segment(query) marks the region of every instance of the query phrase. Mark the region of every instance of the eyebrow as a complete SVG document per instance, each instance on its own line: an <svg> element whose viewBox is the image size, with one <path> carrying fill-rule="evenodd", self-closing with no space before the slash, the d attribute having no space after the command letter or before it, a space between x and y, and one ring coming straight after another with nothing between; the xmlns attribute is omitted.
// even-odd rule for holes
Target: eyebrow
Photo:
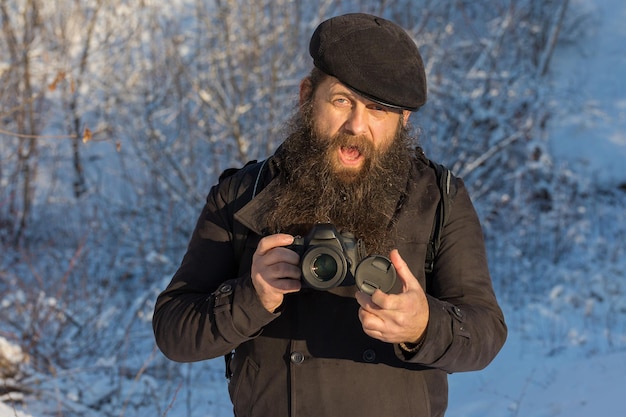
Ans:
<svg viewBox="0 0 626 417"><path fill-rule="evenodd" d="M329 89L331 95L338 94L346 95L348 97L352 99L362 101L366 103L371 103L387 108L392 109L387 106L383 105L360 94L352 89L346 85L337 80Z"/></svg>
<svg viewBox="0 0 626 417"><path fill-rule="evenodd" d="M386 111L394 113L402 114L402 110L395 107L390 106L382 104L367 97L355 91L351 88L337 79L334 79L329 89L330 95L338 94L342 94L347 96L352 99L359 99L367 104L371 103L386 109Z"/></svg>
<svg viewBox="0 0 626 417"><path fill-rule="evenodd" d="M351 89L344 84L339 81L335 81L330 87L329 90L331 94L343 94L347 95L351 97L357 97L357 94Z"/></svg>

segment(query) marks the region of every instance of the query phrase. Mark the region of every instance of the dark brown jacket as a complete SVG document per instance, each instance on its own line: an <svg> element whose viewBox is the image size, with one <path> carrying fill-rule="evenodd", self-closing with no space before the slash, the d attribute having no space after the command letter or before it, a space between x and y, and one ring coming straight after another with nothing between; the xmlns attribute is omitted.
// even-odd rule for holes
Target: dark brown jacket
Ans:
<svg viewBox="0 0 626 417"><path fill-rule="evenodd" d="M443 416L447 405L447 373L482 369L493 359L504 343L507 331L502 313L495 298L488 269L481 227L475 211L462 181L458 179L458 190L442 235L442 242L431 278L426 282L424 270L425 253L439 196L434 171L418 158L413 164L407 194L396 221L397 248L427 293L430 310L430 320L423 344L417 353L407 354L396 345L381 342L365 335L358 318L354 287L339 287L330 291L304 290L287 296L279 313L273 315L263 308L251 283L250 272L251 258L263 229L262 211L276 187L277 160L272 160L263 180L269 185L233 216L229 214L228 188L244 174L244 184L253 188L256 178L241 172L223 180L211 190L181 265L169 285L156 302L153 324L157 344L165 355L175 361L188 362L216 358L235 350L229 390L237 417L322 417L344 416L375 417L422 417ZM240 222L251 230L240 266L233 253L233 222Z"/></svg>

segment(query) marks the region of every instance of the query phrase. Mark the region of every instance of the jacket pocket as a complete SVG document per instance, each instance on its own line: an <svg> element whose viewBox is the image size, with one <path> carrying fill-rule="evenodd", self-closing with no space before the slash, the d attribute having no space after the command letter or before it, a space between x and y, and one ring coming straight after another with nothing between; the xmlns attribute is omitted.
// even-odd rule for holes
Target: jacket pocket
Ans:
<svg viewBox="0 0 626 417"><path fill-rule="evenodd" d="M234 407L234 412L236 417L246 417L250 415L254 397L256 390L255 388L259 367L252 359L246 357L241 367L235 371L228 387L230 397Z"/></svg>

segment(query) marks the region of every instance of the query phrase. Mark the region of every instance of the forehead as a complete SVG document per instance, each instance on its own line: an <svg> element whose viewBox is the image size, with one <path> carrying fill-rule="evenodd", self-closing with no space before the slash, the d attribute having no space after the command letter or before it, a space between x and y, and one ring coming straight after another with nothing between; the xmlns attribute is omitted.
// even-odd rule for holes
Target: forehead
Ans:
<svg viewBox="0 0 626 417"><path fill-rule="evenodd" d="M337 94L342 94L353 97L360 100L369 101L364 97L353 90L336 78L332 76L327 76L320 84L317 89L320 90L324 93Z"/></svg>

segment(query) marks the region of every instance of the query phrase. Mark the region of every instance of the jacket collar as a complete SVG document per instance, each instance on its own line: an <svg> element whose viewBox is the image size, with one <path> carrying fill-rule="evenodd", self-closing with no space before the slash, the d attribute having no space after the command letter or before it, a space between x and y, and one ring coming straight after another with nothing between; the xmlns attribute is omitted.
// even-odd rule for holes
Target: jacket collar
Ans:
<svg viewBox="0 0 626 417"><path fill-rule="evenodd" d="M267 232L268 226L265 215L267 208L272 205L273 196L277 194L280 182L279 176L284 155L283 145L281 144L272 156L266 161L267 169L261 170L260 185L264 188L245 205L234 214L234 219L258 235L262 235Z"/></svg>
<svg viewBox="0 0 626 417"><path fill-rule="evenodd" d="M274 177L267 186L238 211L234 215L234 219L258 235L263 235L267 228L268 227L265 216L266 208L272 204L273 197L277 192L279 185L279 179Z"/></svg>

